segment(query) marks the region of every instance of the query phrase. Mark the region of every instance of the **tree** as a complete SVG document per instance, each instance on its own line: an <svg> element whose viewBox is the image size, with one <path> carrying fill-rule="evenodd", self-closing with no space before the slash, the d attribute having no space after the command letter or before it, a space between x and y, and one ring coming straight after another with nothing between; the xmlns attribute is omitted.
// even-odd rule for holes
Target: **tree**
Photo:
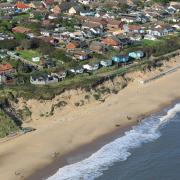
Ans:
<svg viewBox="0 0 180 180"><path fill-rule="evenodd" d="M14 33L15 37L16 40L20 41L24 39L25 39L25 35L20 33Z"/></svg>
<svg viewBox="0 0 180 180"><path fill-rule="evenodd" d="M0 49L7 49L12 50L16 48L19 44L18 41L14 40L3 40L5 41L0 41Z"/></svg>
<svg viewBox="0 0 180 180"><path fill-rule="evenodd" d="M43 54L51 54L54 50L53 46L50 44L46 42L42 41L40 41L39 47L39 51Z"/></svg>
<svg viewBox="0 0 180 180"><path fill-rule="evenodd" d="M21 42L21 47L25 49L30 49L31 47L31 41L26 39L23 39Z"/></svg>

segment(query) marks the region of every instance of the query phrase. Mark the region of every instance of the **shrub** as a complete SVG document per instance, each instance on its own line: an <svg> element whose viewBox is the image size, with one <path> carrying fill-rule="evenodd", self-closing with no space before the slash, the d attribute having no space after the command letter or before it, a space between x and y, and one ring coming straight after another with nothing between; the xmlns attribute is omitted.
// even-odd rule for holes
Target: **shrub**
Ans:
<svg viewBox="0 0 180 180"><path fill-rule="evenodd" d="M97 94L93 94L93 97L96 99L94 100L99 100L100 98L100 94L96 93Z"/></svg>

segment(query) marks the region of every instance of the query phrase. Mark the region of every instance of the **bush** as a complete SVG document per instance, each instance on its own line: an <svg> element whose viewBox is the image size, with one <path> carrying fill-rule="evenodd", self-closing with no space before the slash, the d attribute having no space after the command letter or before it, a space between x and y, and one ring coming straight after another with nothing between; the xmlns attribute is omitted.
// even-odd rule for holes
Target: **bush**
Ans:
<svg viewBox="0 0 180 180"><path fill-rule="evenodd" d="M99 100L101 98L100 95L101 94L95 93L97 94L93 94L93 97L96 99L94 100Z"/></svg>
<svg viewBox="0 0 180 180"><path fill-rule="evenodd" d="M0 138L2 138L12 133L15 133L18 129L19 131L19 129L15 123L14 123L12 119L11 119L6 115L2 109L0 109Z"/></svg>
<svg viewBox="0 0 180 180"><path fill-rule="evenodd" d="M64 107L68 104L67 103L66 101L62 101L58 102L56 105L55 103L55 107Z"/></svg>

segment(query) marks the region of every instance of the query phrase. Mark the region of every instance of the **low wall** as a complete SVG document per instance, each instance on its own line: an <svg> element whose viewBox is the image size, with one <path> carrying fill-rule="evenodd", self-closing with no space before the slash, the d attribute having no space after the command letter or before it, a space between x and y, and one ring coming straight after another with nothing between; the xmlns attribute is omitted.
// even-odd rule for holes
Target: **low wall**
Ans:
<svg viewBox="0 0 180 180"><path fill-rule="evenodd" d="M179 66L177 66L168 70L161 73L152 77L145 80L140 80L140 83L143 84L150 82L161 77L176 71L176 70L180 68L180 64Z"/></svg>

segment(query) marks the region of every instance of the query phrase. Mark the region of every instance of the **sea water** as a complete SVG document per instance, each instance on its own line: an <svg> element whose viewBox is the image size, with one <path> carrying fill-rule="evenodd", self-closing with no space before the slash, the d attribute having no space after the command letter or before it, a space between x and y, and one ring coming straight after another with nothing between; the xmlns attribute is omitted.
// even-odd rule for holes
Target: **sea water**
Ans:
<svg viewBox="0 0 180 180"><path fill-rule="evenodd" d="M104 146L88 158L81 161L64 167L59 169L54 175L48 178L48 180L117 180L180 180L180 104L177 104L172 107L164 110L161 114L157 115L153 115L145 119L140 123L127 132L122 136Z"/></svg>

